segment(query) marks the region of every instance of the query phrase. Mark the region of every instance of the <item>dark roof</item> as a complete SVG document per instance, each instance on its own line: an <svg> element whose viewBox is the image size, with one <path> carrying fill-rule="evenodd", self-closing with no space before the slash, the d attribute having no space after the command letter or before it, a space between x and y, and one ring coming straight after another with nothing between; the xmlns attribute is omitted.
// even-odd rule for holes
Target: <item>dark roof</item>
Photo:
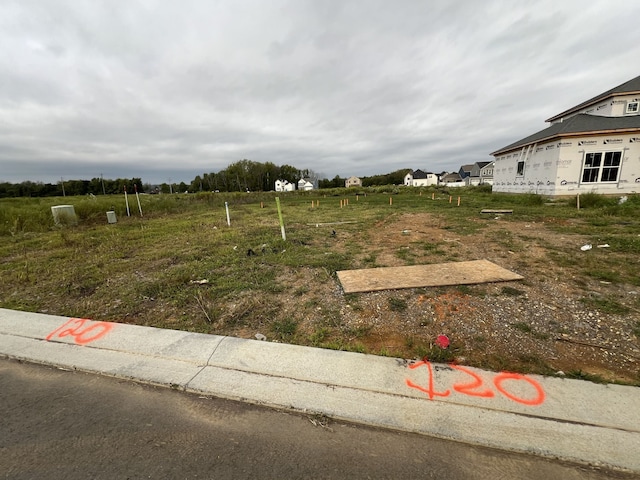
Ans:
<svg viewBox="0 0 640 480"><path fill-rule="evenodd" d="M547 128L495 151L491 155L497 155L524 146L538 142L547 141L564 136L574 136L578 134L619 133L623 133L626 131L636 131L640 130L640 116L638 115L623 117L609 117L586 114L577 114L562 122L553 124Z"/></svg>
<svg viewBox="0 0 640 480"><path fill-rule="evenodd" d="M490 161L483 161L481 162L476 162L476 166L477 164L480 169L482 169L483 168L490 163L492 162Z"/></svg>
<svg viewBox="0 0 640 480"><path fill-rule="evenodd" d="M424 179L428 178L428 175L433 173L429 172L425 172L419 169L414 171L412 175L414 179Z"/></svg>
<svg viewBox="0 0 640 480"><path fill-rule="evenodd" d="M579 110L588 106L599 102L613 96L627 94L640 93L640 76L637 77L622 84L596 96L580 104L558 114L545 121L547 122L551 122L561 118L571 113Z"/></svg>

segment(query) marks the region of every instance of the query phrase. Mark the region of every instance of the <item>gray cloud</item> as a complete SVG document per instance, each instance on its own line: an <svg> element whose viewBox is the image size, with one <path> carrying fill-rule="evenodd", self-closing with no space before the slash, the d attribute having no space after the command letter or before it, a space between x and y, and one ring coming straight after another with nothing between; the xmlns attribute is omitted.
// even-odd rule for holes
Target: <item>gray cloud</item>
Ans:
<svg viewBox="0 0 640 480"><path fill-rule="evenodd" d="M633 28L620 28L640 13L640 5L626 0L509 2L491 1L381 1L223 1L189 0L181 2L135 1L4 1L0 6L0 181L54 181L61 177L75 178L140 176L146 182L189 181L200 173L216 171L241 158L308 168L333 176L370 175L402 168L457 170L460 164L490 159L489 152L543 128L548 117L638 75L633 69L640 55Z"/></svg>

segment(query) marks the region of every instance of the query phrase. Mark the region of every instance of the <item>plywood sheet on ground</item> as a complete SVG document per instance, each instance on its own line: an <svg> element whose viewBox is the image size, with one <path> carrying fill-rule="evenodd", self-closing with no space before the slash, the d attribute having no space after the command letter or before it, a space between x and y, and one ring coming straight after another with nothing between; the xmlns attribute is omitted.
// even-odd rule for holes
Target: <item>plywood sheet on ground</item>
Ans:
<svg viewBox="0 0 640 480"><path fill-rule="evenodd" d="M505 269L487 260L470 261L396 267L386 267L367 269L338 271L337 274L345 293L353 293L397 289L472 284L519 280L525 278L520 275Z"/></svg>
<svg viewBox="0 0 640 480"><path fill-rule="evenodd" d="M482 211L481 209L481 214L512 214L514 210L500 209L483 209Z"/></svg>

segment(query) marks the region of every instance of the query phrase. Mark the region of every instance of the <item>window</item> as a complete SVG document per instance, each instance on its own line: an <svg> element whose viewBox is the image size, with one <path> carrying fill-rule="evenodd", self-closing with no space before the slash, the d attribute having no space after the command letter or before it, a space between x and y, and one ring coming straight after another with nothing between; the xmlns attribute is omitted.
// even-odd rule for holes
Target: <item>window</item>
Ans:
<svg viewBox="0 0 640 480"><path fill-rule="evenodd" d="M524 176L525 162L523 161L519 161L517 164L517 176Z"/></svg>
<svg viewBox="0 0 640 480"><path fill-rule="evenodd" d="M604 161L601 178L601 182L613 182L617 181L618 175L621 159L621 152L606 152L604 157Z"/></svg>
<svg viewBox="0 0 640 480"><path fill-rule="evenodd" d="M586 154L582 178L582 183L613 182L617 181L622 155L620 151L615 152L598 152Z"/></svg>
<svg viewBox="0 0 640 480"><path fill-rule="evenodd" d="M626 108L626 112L624 113L638 113L640 110L640 102L636 101L632 101L634 102L628 102Z"/></svg>

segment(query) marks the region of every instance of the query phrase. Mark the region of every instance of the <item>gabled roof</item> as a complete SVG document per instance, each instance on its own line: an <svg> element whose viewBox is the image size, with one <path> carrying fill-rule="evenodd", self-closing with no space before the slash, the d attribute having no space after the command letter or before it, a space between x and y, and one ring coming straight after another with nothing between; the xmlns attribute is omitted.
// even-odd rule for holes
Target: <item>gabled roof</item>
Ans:
<svg viewBox="0 0 640 480"><path fill-rule="evenodd" d="M419 169L414 171L412 175L414 179L427 179L429 174L431 174L431 172L425 172Z"/></svg>
<svg viewBox="0 0 640 480"><path fill-rule="evenodd" d="M578 114L562 122L553 124L547 128L511 144L501 148L492 153L493 156L505 153L511 150L539 142L545 142L556 138L568 136L602 134L617 134L631 132L640 132L640 116L614 117L599 116L587 114Z"/></svg>
<svg viewBox="0 0 640 480"><path fill-rule="evenodd" d="M441 181L445 182L460 181L461 179L461 175L460 177L459 173L453 172L455 173L449 173L443 176L442 175Z"/></svg>
<svg viewBox="0 0 640 480"><path fill-rule="evenodd" d="M640 76L637 77L592 98L580 104L558 114L545 121L548 122L552 122L589 106L592 104L598 103L610 97L632 94L640 94Z"/></svg>
<svg viewBox="0 0 640 480"><path fill-rule="evenodd" d="M476 162L475 166L476 164L480 170L490 163L493 163L490 161L483 161L481 162Z"/></svg>

